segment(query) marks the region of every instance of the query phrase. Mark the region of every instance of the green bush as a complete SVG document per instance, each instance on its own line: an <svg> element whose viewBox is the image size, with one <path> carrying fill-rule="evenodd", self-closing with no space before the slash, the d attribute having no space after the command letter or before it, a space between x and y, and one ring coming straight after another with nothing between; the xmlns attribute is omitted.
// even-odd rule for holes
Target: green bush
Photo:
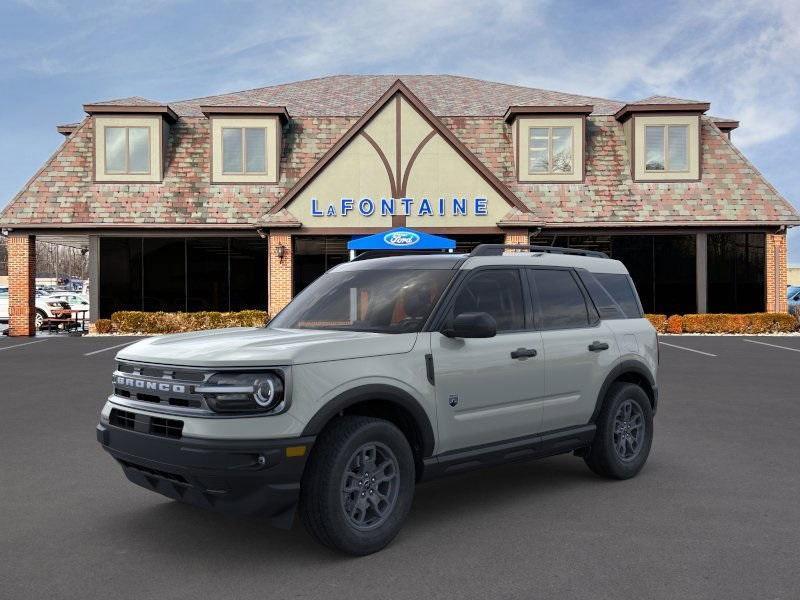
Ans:
<svg viewBox="0 0 800 600"><path fill-rule="evenodd" d="M110 322L116 332L123 333L143 333L158 334L175 333L231 327L252 327L263 326L267 321L269 317L266 311L254 310L245 310L237 312L221 312L209 311L186 313L149 312L137 311L121 311L113 313Z"/></svg>

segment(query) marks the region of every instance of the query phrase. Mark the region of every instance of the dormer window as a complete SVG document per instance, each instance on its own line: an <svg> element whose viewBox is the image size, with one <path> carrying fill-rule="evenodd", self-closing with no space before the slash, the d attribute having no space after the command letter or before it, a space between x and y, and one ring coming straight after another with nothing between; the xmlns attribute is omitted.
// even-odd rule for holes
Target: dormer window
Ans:
<svg viewBox="0 0 800 600"><path fill-rule="evenodd" d="M150 170L150 127L136 126L132 127L108 126L104 128L105 142L105 158L104 165L106 175L148 174Z"/></svg>
<svg viewBox="0 0 800 600"><path fill-rule="evenodd" d="M572 174L574 165L573 147L574 127L537 127L533 126L528 129L529 135L528 142L529 146L528 153L528 175L547 174Z"/></svg>
<svg viewBox="0 0 800 600"><path fill-rule="evenodd" d="M201 106L201 111L209 118L211 138L211 182L215 184L236 183L276 183L280 176L279 168L280 162L282 125L290 119L285 107L253 106Z"/></svg>
<svg viewBox="0 0 800 600"><path fill-rule="evenodd" d="M689 168L689 149L688 145L689 133L689 125L646 125L645 130L645 171L674 172L686 172Z"/></svg>
<svg viewBox="0 0 800 600"><path fill-rule="evenodd" d="M584 171L584 150L586 126L586 118L593 110L592 105L554 106L510 106L505 115L504 120L510 124L515 151L515 165L518 181L526 183L579 183L583 181Z"/></svg>
<svg viewBox="0 0 800 600"><path fill-rule="evenodd" d="M222 137L222 173L226 175L231 174L267 174L267 163L266 163L268 131L266 127L222 127L221 131Z"/></svg>

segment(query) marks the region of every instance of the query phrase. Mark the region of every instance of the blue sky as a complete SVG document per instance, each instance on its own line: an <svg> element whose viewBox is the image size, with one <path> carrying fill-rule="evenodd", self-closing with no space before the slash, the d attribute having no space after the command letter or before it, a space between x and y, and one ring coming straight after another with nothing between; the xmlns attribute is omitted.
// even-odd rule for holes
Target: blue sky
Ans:
<svg viewBox="0 0 800 600"><path fill-rule="evenodd" d="M800 127L800 2L792 0L582 2L530 0L444 2L435 0L353 2L216 0L3 0L0 11L3 35L0 39L0 162L0 207L10 199L62 141L54 125L81 120L83 103L133 95L169 101L339 73L452 73L511 83L626 100L658 94L711 101L711 114L739 119L743 125L733 133L735 142L785 197L800 207L800 146L796 143ZM790 262L800 263L800 231L790 233Z"/></svg>

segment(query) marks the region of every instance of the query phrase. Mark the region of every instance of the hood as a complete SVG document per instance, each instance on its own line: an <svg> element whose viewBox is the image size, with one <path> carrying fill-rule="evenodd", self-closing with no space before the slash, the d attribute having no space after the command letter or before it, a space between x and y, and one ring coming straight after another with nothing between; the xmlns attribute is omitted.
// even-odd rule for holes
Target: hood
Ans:
<svg viewBox="0 0 800 600"><path fill-rule="evenodd" d="M274 366L349 359L409 352L413 347L417 334L384 334L367 332L258 328L229 328L163 336L150 338L134 343L117 353L117 359L160 364L205 367Z"/></svg>

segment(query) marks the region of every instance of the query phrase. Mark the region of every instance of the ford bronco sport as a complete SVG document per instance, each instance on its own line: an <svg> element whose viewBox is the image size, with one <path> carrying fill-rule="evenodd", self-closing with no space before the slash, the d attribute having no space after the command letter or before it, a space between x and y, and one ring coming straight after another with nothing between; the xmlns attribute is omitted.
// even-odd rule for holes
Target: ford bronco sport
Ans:
<svg viewBox="0 0 800 600"><path fill-rule="evenodd" d="M655 330L643 316L636 290L623 264L600 253L545 247L483 245L468 255L440 254L361 259L336 266L304 290L264 328L216 330L151 338L130 345L118 354L112 394L103 408L96 436L132 482L177 500L209 508L270 517L278 525L289 527L297 508L309 532L323 544L357 556L375 552L394 539L409 511L417 481L494 463L574 452L598 475L618 479L631 478L641 470L650 452L657 399L657 342Z"/></svg>

